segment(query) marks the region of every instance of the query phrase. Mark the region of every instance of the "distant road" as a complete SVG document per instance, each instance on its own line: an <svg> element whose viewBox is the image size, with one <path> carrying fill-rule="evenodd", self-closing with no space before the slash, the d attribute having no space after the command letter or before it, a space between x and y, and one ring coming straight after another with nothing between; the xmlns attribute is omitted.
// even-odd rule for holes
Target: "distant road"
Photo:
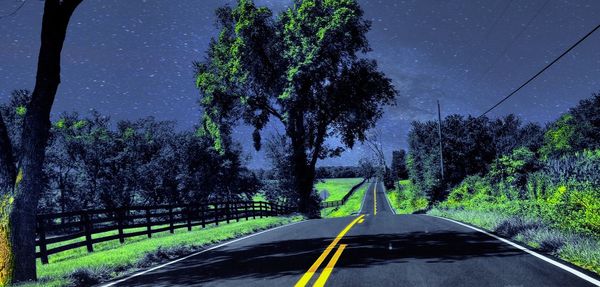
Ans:
<svg viewBox="0 0 600 287"><path fill-rule="evenodd" d="M590 282L523 251L473 229L442 219L425 215L394 215L385 196L381 183L371 183L366 193L360 215L344 218L311 220L283 227L225 245L118 283L113 286L324 286L481 286L597 286L591 283L599 277L589 278Z"/></svg>

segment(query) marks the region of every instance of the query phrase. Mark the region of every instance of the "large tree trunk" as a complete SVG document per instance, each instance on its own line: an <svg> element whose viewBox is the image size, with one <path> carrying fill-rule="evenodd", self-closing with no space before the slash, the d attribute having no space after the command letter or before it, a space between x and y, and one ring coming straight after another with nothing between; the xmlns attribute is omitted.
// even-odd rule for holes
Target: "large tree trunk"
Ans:
<svg viewBox="0 0 600 287"><path fill-rule="evenodd" d="M9 247L6 255L8 259L7 263L3 265L1 274L6 277L0 278L0 282L12 283L36 279L35 258L35 221L37 205L43 186L43 168L46 146L50 125L50 113L58 86L60 82L60 58L69 20L76 7L80 4L82 0L46 0L43 15L40 47L35 87L30 102L27 107L22 134L22 155L19 160L17 173L11 198L11 205L8 209L9 231Z"/></svg>
<svg viewBox="0 0 600 287"><path fill-rule="evenodd" d="M300 112L290 112L294 116L290 121L290 125L288 128L288 135L291 139L292 157L292 166L294 173L294 187L299 197L298 207L300 212L311 218L315 218L320 216L318 202L311 197L315 176L315 168L309 159L306 151L305 142L305 131L303 114Z"/></svg>
<svg viewBox="0 0 600 287"><path fill-rule="evenodd" d="M13 258L11 252L9 232L9 219L10 209L12 208L14 183L16 178L16 170L13 157L13 150L4 121L0 113L0 287L9 284L11 266L13 265Z"/></svg>

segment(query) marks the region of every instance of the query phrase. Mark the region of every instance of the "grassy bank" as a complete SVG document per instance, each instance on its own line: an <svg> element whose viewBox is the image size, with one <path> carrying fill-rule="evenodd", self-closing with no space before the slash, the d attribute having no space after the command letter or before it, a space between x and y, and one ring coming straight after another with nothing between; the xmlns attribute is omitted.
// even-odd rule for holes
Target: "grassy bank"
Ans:
<svg viewBox="0 0 600 287"><path fill-rule="evenodd" d="M597 233L600 213L596 209L598 198L590 198L589 195L597 193L597 187L575 182L552 184L547 180L541 183L539 178L530 175L525 190L530 194L536 194L536 198L520 196L509 184L494 185L486 178L476 176L468 178L458 186L451 190L446 200L427 212L429 214L449 218L474 225L491 231L501 236L521 243L541 252L547 253L584 268L600 274L600 235ZM399 188L386 192L391 203L398 213L413 213L427 208L427 198L408 181L402 181Z"/></svg>
<svg viewBox="0 0 600 287"><path fill-rule="evenodd" d="M348 216L359 213L360 212L361 204L363 200L365 193L371 183L365 182L362 186L357 189L349 198L344 205L336 207L321 209L321 216L325 218L341 217Z"/></svg>
<svg viewBox="0 0 600 287"><path fill-rule="evenodd" d="M320 193L327 192L328 196L324 201L332 201L341 200L348 192L352 187L361 182L362 178L333 178L331 179L326 179L322 182L315 184L315 189Z"/></svg>
<svg viewBox="0 0 600 287"><path fill-rule="evenodd" d="M553 228L537 219L517 216L510 216L499 212L489 211L434 208L427 213L429 214L449 218L484 228L506 238L519 242L539 251L551 254L576 265L600 274L600 241L592 236L574 233Z"/></svg>
<svg viewBox="0 0 600 287"><path fill-rule="evenodd" d="M94 245L95 252L89 253L78 249L65 252L50 257L50 264L44 265L38 262L37 273L40 280L36 283L24 284L18 286L88 286L92 284L96 284L98 280L106 280L127 273L156 264L162 261L182 256L201 249L204 247L266 229L303 219L299 216L291 217L274 217L258 219L254 219L200 229L196 228L189 232L185 229L176 230L174 235L167 232L154 234L151 240L143 236L127 239L126 243L121 245L117 241Z"/></svg>
<svg viewBox="0 0 600 287"><path fill-rule="evenodd" d="M413 213L417 211L424 210L427 206L427 201L426 197L417 190L413 185L410 180L402 180L397 184L397 188L392 190L387 190L386 194L392 206L395 210L397 214L408 214Z"/></svg>

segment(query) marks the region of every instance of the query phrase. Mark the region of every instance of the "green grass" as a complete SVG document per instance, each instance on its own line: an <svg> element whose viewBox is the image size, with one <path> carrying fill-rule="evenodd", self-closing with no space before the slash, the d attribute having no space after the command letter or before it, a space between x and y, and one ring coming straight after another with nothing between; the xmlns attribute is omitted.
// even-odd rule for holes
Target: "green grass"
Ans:
<svg viewBox="0 0 600 287"><path fill-rule="evenodd" d="M392 206L395 210L397 214L409 214L427 208L428 203L426 197L417 191L415 187L412 184L410 180L400 180L397 188L392 190L387 190L386 194Z"/></svg>
<svg viewBox="0 0 600 287"><path fill-rule="evenodd" d="M300 216L291 217L273 217L258 219L243 220L227 224L222 223L218 227L213 226L203 229L196 227L189 232L185 228L176 230L174 234L167 232L155 233L151 239L143 236L126 239L125 244L120 244L117 240L94 245L95 252L88 253L83 249L78 248L49 256L50 264L42 265L38 260L37 269L37 275L40 280L36 283L25 284L20 286L65 286L71 283L66 277L79 268L97 269L108 268L111 272L113 277L123 273L133 271L137 263L148 253L156 250L160 247L165 248L181 246L187 246L198 247L212 245L216 243L249 234L276 226L302 220ZM114 270L124 270L119 273Z"/></svg>
<svg viewBox="0 0 600 287"><path fill-rule="evenodd" d="M481 227L494 232L506 238L514 240L538 250L558 257L573 264L600 274L600 241L596 238L553 228L542 222L536 218L529 218L510 216L494 211L468 210L434 208L427 214L449 218Z"/></svg>
<svg viewBox="0 0 600 287"><path fill-rule="evenodd" d="M338 207L326 208L321 210L321 216L325 218L341 217L348 216L359 213L360 212L361 204L363 200L365 193L369 185L368 183L365 183L357 190L351 195L344 205Z"/></svg>
<svg viewBox="0 0 600 287"><path fill-rule="evenodd" d="M329 195L324 201L334 201L341 200L350 190L354 186L362 181L362 178L334 178L332 179L326 179L322 182L320 182L315 185L315 189L321 194L322 191L327 191Z"/></svg>

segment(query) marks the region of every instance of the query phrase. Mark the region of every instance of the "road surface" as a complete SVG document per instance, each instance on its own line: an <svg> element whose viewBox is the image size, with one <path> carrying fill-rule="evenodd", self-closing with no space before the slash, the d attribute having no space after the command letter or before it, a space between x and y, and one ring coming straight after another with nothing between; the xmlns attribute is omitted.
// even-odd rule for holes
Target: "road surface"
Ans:
<svg viewBox="0 0 600 287"><path fill-rule="evenodd" d="M442 219L425 215L394 215L385 196L381 183L367 183L369 186L359 215L344 218L309 220L264 233L220 247L112 285L115 286L349 286L578 286L596 286L590 282L492 237L464 226Z"/></svg>

